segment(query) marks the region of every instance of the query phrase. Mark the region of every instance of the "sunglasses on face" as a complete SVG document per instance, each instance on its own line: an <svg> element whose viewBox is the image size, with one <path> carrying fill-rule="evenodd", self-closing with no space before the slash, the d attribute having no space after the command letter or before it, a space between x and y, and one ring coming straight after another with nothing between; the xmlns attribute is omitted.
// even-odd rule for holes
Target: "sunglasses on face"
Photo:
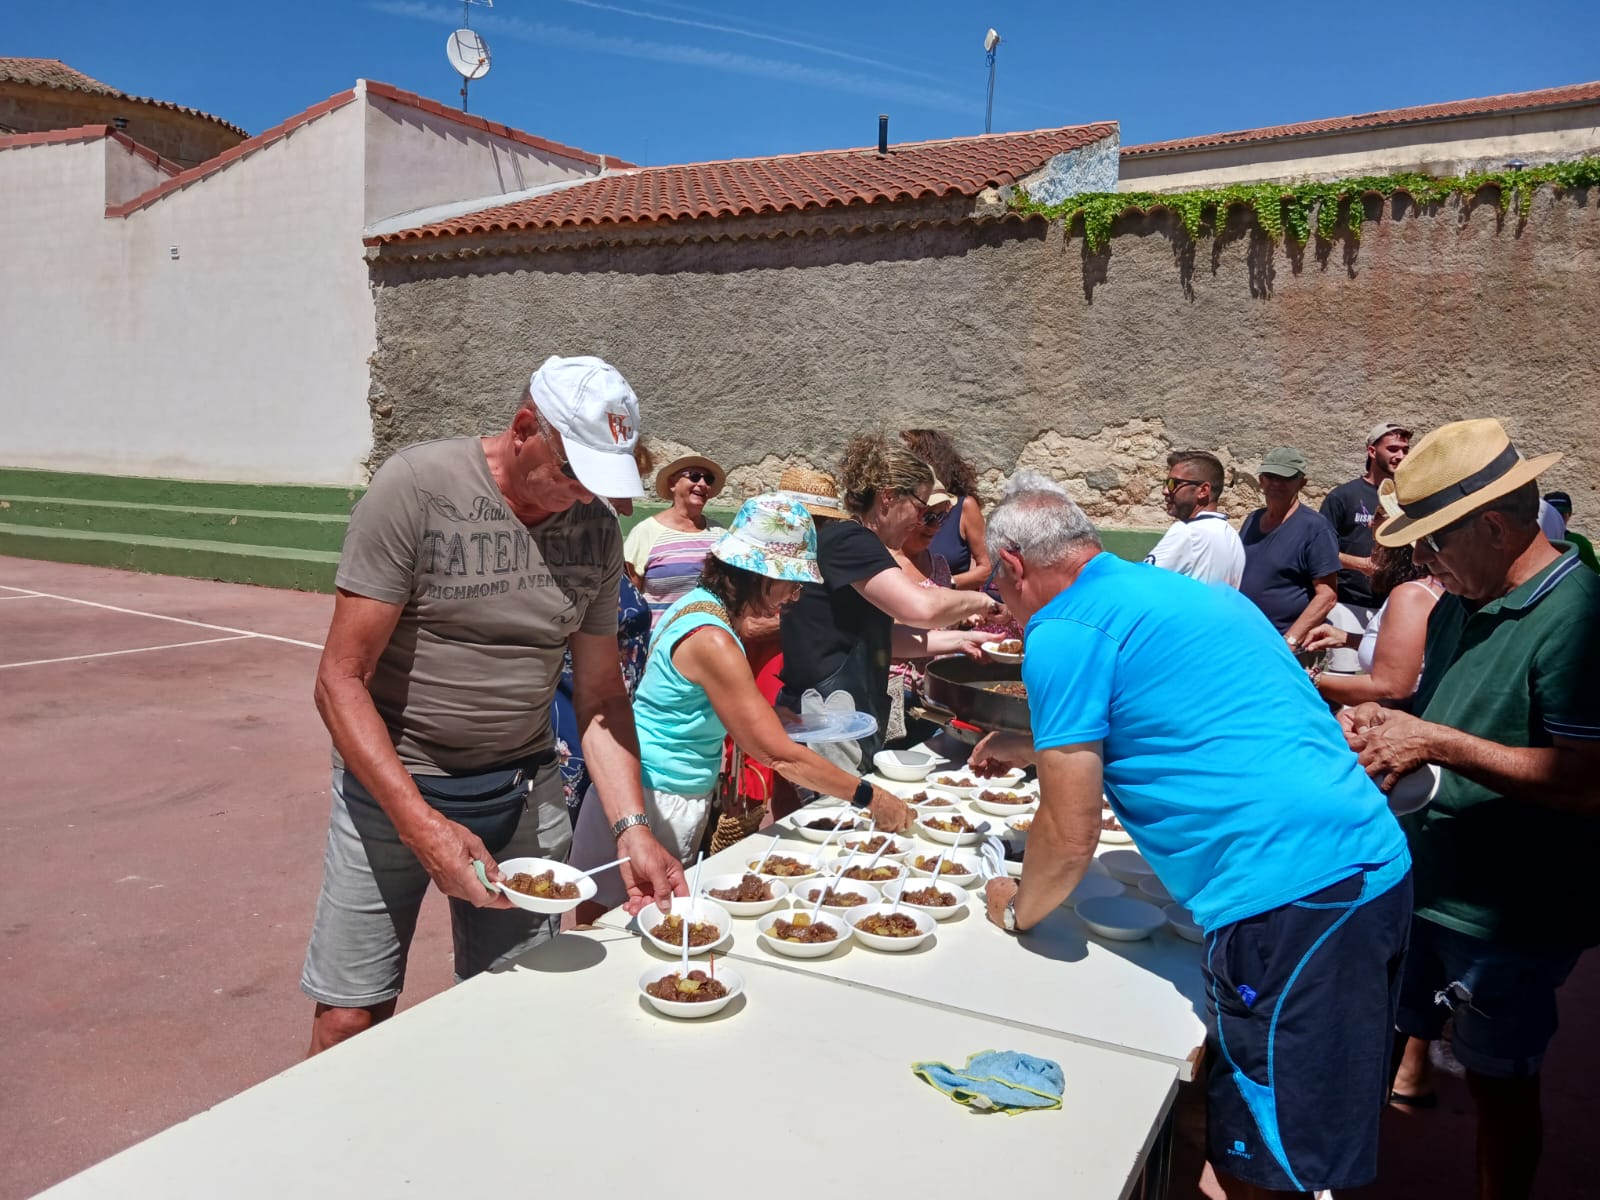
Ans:
<svg viewBox="0 0 1600 1200"><path fill-rule="evenodd" d="M1479 514L1474 514L1463 520L1453 523L1419 539L1431 552L1437 555L1442 552L1445 541L1468 526Z"/></svg>
<svg viewBox="0 0 1600 1200"><path fill-rule="evenodd" d="M542 439L558 462L560 471L569 480L577 481L577 475L555 435L554 431L542 414L535 412Z"/></svg>
<svg viewBox="0 0 1600 1200"><path fill-rule="evenodd" d="M1174 493L1185 487L1195 487L1207 481L1182 479L1175 477L1168 477L1164 482L1164 491L1168 493Z"/></svg>
<svg viewBox="0 0 1600 1200"><path fill-rule="evenodd" d="M707 472L697 469L681 472L680 477L692 483L711 485L714 481L714 476Z"/></svg>
<svg viewBox="0 0 1600 1200"><path fill-rule="evenodd" d="M926 527L937 527L951 511L947 508L934 509L925 507L919 518L920 524Z"/></svg>

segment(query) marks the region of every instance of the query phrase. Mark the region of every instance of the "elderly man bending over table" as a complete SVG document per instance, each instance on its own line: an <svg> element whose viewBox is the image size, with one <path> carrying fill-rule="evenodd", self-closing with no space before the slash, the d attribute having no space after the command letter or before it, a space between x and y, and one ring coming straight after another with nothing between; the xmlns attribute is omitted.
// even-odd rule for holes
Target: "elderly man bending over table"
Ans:
<svg viewBox="0 0 1600 1200"><path fill-rule="evenodd" d="M1102 791L1164 884L1204 928L1209 1018L1208 1153L1214 1168L1240 1182L1228 1195L1349 1188L1370 1183L1376 1175L1378 1122L1387 1097L1397 984L1411 910L1410 861L1401 829L1283 640L1250 601L1234 590L1129 563L1105 552L1083 511L1052 480L1023 472L989 519L987 534L1002 599L1026 626L1023 673L1033 721L1033 746L1017 735L991 735L973 750L974 764L1037 762L1042 795L1020 881L994 880L987 893L990 919L1021 936L1062 902L1081 880L1101 833Z"/></svg>

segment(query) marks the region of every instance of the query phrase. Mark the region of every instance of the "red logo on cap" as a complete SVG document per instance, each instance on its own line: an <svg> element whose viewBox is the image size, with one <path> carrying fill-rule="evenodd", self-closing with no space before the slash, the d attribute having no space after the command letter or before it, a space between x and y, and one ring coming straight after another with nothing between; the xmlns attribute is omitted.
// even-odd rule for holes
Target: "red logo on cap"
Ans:
<svg viewBox="0 0 1600 1200"><path fill-rule="evenodd" d="M631 436L631 427L628 422L625 414L609 413L607 415L609 429L615 443L620 444Z"/></svg>

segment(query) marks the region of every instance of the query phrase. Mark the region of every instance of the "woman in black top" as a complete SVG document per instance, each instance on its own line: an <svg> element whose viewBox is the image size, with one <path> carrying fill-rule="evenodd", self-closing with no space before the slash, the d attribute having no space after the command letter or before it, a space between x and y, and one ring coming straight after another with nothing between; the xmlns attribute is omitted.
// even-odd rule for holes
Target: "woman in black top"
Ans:
<svg viewBox="0 0 1600 1200"><path fill-rule="evenodd" d="M783 613L781 626L784 660L779 706L799 711L802 693L815 688L834 710L847 707L870 713L878 720L878 733L856 742L818 746L819 751L850 769L859 770L883 744L889 712L888 688L890 660L961 652L975 655L986 634L943 629L967 618L992 614L998 606L982 593L917 587L899 567L888 548L899 547L915 524L932 516L927 504L935 480L930 468L903 446L888 444L882 436L860 436L849 442L835 474L850 520L829 522L818 529L818 562L824 583L803 585L799 600Z"/></svg>

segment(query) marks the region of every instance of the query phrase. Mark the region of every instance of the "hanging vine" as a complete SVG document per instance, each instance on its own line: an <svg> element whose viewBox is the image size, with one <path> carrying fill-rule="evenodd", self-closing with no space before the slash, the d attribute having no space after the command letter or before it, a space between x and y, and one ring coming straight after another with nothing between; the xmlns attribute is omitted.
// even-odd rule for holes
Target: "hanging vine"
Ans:
<svg viewBox="0 0 1600 1200"><path fill-rule="evenodd" d="M1237 204L1251 211L1261 229L1274 243L1287 236L1300 245L1308 242L1313 222L1320 239L1330 240L1342 223L1353 239L1360 240L1366 197L1388 198L1403 193L1420 207L1456 196L1472 197L1488 187L1498 189L1498 210L1505 215L1514 204L1518 220L1526 220L1534 190L1547 183L1558 191L1600 185L1600 158L1593 157L1526 168L1441 177L1407 173L1320 183L1253 183L1172 193L1123 192L1082 194L1052 205L1035 201L1019 186L1009 204L1014 211L1072 224L1081 218L1086 242L1093 252L1107 245L1116 217L1165 209L1177 215L1190 238L1197 241L1207 224L1215 237L1225 227L1229 211Z"/></svg>

